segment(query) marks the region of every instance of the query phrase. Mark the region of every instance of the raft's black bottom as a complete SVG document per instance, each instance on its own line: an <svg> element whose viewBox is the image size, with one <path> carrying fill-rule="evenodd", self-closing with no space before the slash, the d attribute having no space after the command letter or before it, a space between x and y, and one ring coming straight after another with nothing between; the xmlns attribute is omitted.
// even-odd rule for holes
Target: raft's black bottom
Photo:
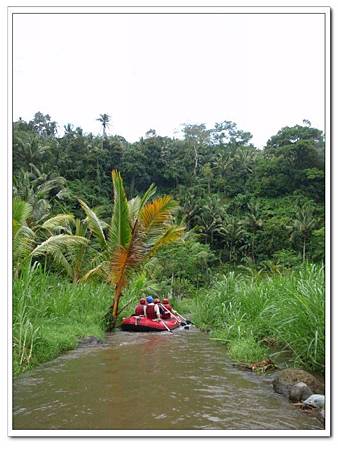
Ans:
<svg viewBox="0 0 338 450"><path fill-rule="evenodd" d="M143 332L161 332L166 331L168 330L158 329L154 328L145 326L137 326L130 324L124 324L122 325L121 326L121 330L124 331Z"/></svg>

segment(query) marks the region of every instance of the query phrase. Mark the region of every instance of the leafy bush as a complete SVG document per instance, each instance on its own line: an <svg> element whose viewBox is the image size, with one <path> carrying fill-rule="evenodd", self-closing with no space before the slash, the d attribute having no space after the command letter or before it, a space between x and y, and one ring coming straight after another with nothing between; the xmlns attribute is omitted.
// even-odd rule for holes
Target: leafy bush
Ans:
<svg viewBox="0 0 338 450"><path fill-rule="evenodd" d="M299 254L292 250L288 250L284 249L277 252L273 255L276 262L276 263L281 265L286 268L288 268L297 267L301 265L302 260Z"/></svg>
<svg viewBox="0 0 338 450"><path fill-rule="evenodd" d="M181 298L192 293L197 288L209 282L211 274L211 270L210 266L215 262L215 257L208 245L198 242L195 237L189 236L185 241L171 245L160 250L156 257L152 258L145 268L147 272L161 287L161 291L166 293L170 298Z"/></svg>

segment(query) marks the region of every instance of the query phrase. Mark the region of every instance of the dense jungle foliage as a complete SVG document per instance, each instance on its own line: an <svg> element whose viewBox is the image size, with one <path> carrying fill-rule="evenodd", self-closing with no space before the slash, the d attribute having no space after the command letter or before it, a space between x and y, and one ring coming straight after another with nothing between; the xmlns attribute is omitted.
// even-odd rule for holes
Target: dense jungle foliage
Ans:
<svg viewBox="0 0 338 450"><path fill-rule="evenodd" d="M62 134L57 133L57 125L50 116L38 112L31 121L18 120L13 126L13 265L16 287L14 302L28 293L18 288L31 264L38 263L43 270L38 277L54 277L59 274L63 283L84 281L84 277L97 266L100 249L109 229L113 208L112 169L118 170L123 179L128 199L140 196L154 183L158 189L156 195L164 197L169 195L177 201L174 223L175 230L186 228L186 234L178 241L161 249L142 266L144 281L140 288L176 299L194 299L196 318L202 310L197 310L203 290L210 287L208 303L215 301L209 298L220 278L232 273L247 277L276 277L291 276L294 271L320 271L324 258L324 201L325 197L324 170L325 139L322 131L313 128L309 122L282 128L260 150L251 144L252 135L229 120L217 124L210 130L203 124L183 124L180 137L160 136L152 129L136 142L131 143L121 136L106 133L110 126L110 116L101 114L102 135L94 135L70 124L65 125ZM323 370L323 347L316 362L307 364L311 368ZM323 310L323 291L319 288L315 307ZM20 354L29 355L29 346L26 342ZM308 360L301 354L298 359L306 366ZM324 318L320 316L318 327L323 327ZM315 279L323 287L323 279L319 276ZM228 288L224 277L222 292ZM265 336L250 334L257 340ZM169 243L177 238L167 236ZM17 304L15 310L24 315ZM134 291L135 300L141 292Z"/></svg>

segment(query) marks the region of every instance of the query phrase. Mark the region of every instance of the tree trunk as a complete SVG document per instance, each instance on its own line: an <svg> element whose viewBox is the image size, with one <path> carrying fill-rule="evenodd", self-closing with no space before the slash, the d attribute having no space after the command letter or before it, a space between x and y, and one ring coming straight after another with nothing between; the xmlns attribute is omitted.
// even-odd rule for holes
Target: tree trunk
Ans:
<svg viewBox="0 0 338 450"><path fill-rule="evenodd" d="M304 238L303 243L303 263L305 262L306 250L306 241Z"/></svg>
<svg viewBox="0 0 338 450"><path fill-rule="evenodd" d="M195 159L194 172L194 176L196 176L198 164L198 155L197 148L194 144L193 148L195 155Z"/></svg>
<svg viewBox="0 0 338 450"><path fill-rule="evenodd" d="M251 249L252 255L252 259L255 264L255 236L253 236L252 241Z"/></svg>
<svg viewBox="0 0 338 450"><path fill-rule="evenodd" d="M122 291L122 283L118 283L115 288L114 297L112 305L112 313L113 317L112 328L115 328L117 320L118 315L118 311L119 303L121 297Z"/></svg>
<svg viewBox="0 0 338 450"><path fill-rule="evenodd" d="M113 315L112 329L114 329L116 325L118 315L119 311L118 313L119 302L122 294L122 290L124 285L124 277L127 267L127 262L125 262L123 269L121 272L120 277L115 286L115 289L113 302L111 308L112 306L112 317ZM136 220L134 225L132 231L131 239L128 245L128 256L132 245L132 244L135 238L136 229L137 229L138 220Z"/></svg>

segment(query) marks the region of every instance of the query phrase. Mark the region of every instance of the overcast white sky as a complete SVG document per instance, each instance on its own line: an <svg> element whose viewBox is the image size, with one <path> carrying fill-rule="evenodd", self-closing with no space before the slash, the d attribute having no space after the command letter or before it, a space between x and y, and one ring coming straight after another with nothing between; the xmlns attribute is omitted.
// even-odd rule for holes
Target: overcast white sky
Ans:
<svg viewBox="0 0 338 450"><path fill-rule="evenodd" d="M102 113L108 113L112 119L110 134L121 134L130 141L136 140L152 127L161 135L172 135L184 123L206 123L209 127L226 119L236 122L240 128L253 133L253 144L261 146L283 126L301 123L304 118L309 119L314 127L324 128L324 15L316 14L158 15L113 15L21 14L14 16L14 98L13 111L15 120L20 116L29 121L37 110L48 114L62 126L68 122L81 127L87 132L101 133L100 124L95 119Z"/></svg>

